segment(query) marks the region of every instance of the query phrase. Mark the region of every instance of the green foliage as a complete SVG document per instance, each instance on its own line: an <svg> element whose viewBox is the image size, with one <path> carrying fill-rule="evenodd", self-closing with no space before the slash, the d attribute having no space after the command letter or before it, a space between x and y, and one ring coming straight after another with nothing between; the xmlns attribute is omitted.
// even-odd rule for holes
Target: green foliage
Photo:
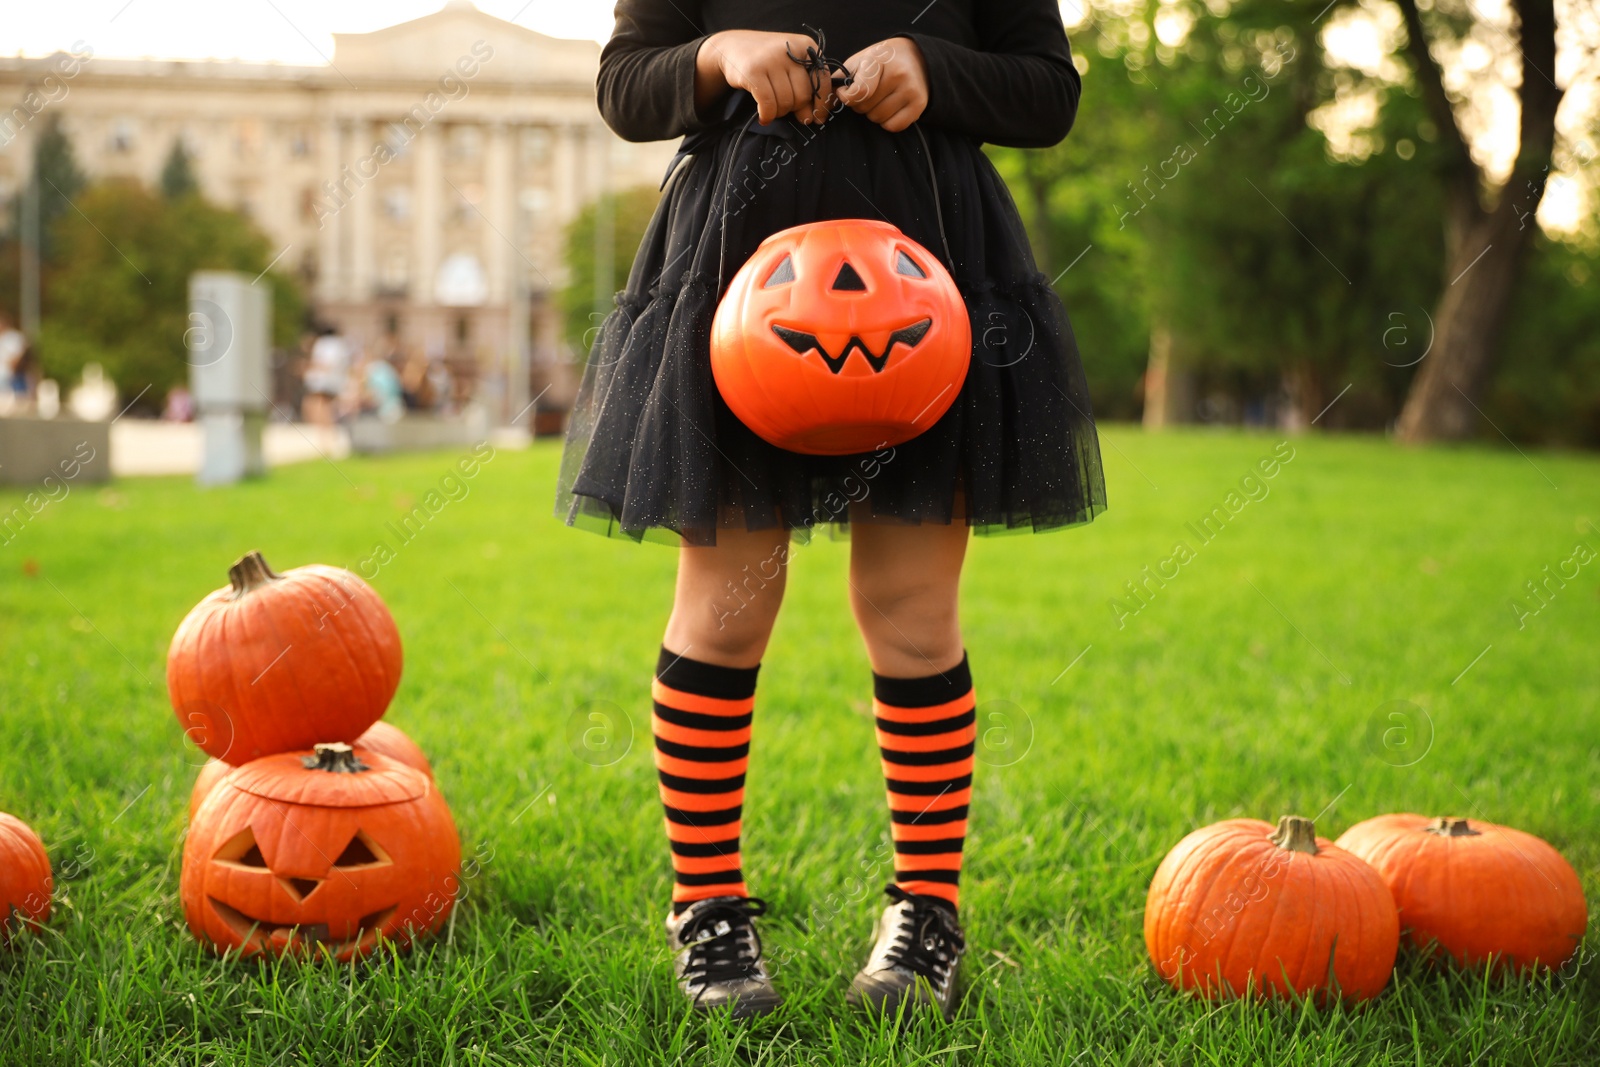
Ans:
<svg viewBox="0 0 1600 1067"><path fill-rule="evenodd" d="M1503 343L1505 358L1485 402L1485 412L1496 428L1515 440L1600 449L1600 330L1596 329L1596 292L1600 287L1600 257L1592 242L1553 239L1537 234L1514 298Z"/></svg>
<svg viewBox="0 0 1600 1067"><path fill-rule="evenodd" d="M1073 32L1073 48L1086 72L1078 122L1065 144L1043 151L989 150L1024 211L1044 271L1053 278L1089 249L1056 283L1072 317L1097 413L1136 417L1151 329L1168 328L1185 364L1198 372L1202 391L1242 400L1272 398L1292 379L1308 415L1350 387L1326 418L1329 425L1382 428L1397 414L1430 331L1428 316L1442 283L1444 194L1438 134L1411 88L1370 82L1358 72L1328 68L1318 32L1338 9L1261 0L1206 5L1130 0ZM1543 240L1532 250L1523 287L1530 295L1512 310L1501 373L1527 416L1507 419L1531 439L1588 439L1599 394L1591 389L1585 344L1600 324L1592 295L1564 281L1528 285L1528 279L1565 279L1600 269L1592 246ZM1365 152L1340 159L1308 117L1337 94L1372 89L1381 106ZM1196 18L1187 38L1177 47L1162 46L1153 29L1157 13L1182 10ZM1440 24L1449 36L1472 24L1471 12L1452 5ZM1566 424L1554 437L1542 418ZM1539 356L1522 361L1533 336ZM1548 376L1541 390L1532 365Z"/></svg>
<svg viewBox="0 0 1600 1067"><path fill-rule="evenodd" d="M566 227L565 260L569 278L561 294L565 341L581 359L586 359L598 326L614 307L610 295L621 289L659 198L658 190L646 185L599 198L583 209ZM609 217L610 281L597 285L597 274L603 267L607 243L599 240Z"/></svg>
<svg viewBox="0 0 1600 1067"><path fill-rule="evenodd" d="M558 447L497 453L454 502L375 574L405 641L406 672L388 716L426 749L463 836L465 899L444 934L410 954L357 966L211 958L188 937L176 900L188 790L203 756L184 740L164 688L163 659L174 628L244 550L258 546L279 570L318 561L355 567L459 458L448 453L308 462L238 486L199 490L185 477L69 487L1 550L0 807L36 826L56 860L56 913L47 932L0 954L0 1061L33 1067L103 1064L819 1065L1217 1067L1591 1067L1600 1061L1600 930L1558 978L1489 979L1403 960L1392 987L1365 1007L1196 1001L1170 993L1144 955L1143 896L1160 857L1193 827L1231 816L1313 815L1327 838L1384 810L1463 814L1536 832L1565 852L1600 910L1600 686L1595 685L1597 561L1520 625L1509 602L1597 533L1573 525L1583 501L1600 500L1600 459L1506 448L1396 449L1374 439L1315 435L1293 440L1294 457L1209 545L1196 543L1185 525L1221 502L1275 445L1274 438L1223 431L1152 434L1106 429L1111 510L1082 531L975 541L963 581L963 631L976 676L980 733L961 906L969 937L961 1003L952 1023L863 1021L843 1004L882 898L888 823L872 722L870 669L849 617L848 544L820 539L792 553L784 608L761 672L743 843L750 888L772 904L760 930L787 1002L776 1017L751 1023L693 1016L673 985L662 927L672 880L650 743L649 677L671 601L676 553L570 532L542 511L556 479ZM1198 553L1120 629L1106 605L1182 538ZM20 505L25 491L0 488L0 514Z"/></svg>
<svg viewBox="0 0 1600 1067"><path fill-rule="evenodd" d="M105 182L92 187L77 201L81 210L60 219L53 234L61 251L61 266L49 277L39 349L45 374L68 384L77 380L86 361L99 361L126 396L151 387L140 404L157 409L167 390L187 378L184 335L188 322L188 278L199 269L236 270L255 276L265 269L275 253L266 238L248 219L191 195L171 201L129 182ZM292 345L303 318L303 300L293 279L269 271L259 282L273 288L273 343Z"/></svg>
<svg viewBox="0 0 1600 1067"><path fill-rule="evenodd" d="M62 127L58 115L52 115L39 132L35 150L32 180L38 191L40 247L41 261L47 265L58 263L63 255L54 233L57 220L73 211L73 201L86 186L87 180L77 163L71 142ZM14 219L12 232L20 238L23 234L24 196L21 189L13 200Z"/></svg>
<svg viewBox="0 0 1600 1067"><path fill-rule="evenodd" d="M199 186L181 136L173 139L172 146L160 176L160 188L163 196L170 200L175 200L187 195L198 193Z"/></svg>

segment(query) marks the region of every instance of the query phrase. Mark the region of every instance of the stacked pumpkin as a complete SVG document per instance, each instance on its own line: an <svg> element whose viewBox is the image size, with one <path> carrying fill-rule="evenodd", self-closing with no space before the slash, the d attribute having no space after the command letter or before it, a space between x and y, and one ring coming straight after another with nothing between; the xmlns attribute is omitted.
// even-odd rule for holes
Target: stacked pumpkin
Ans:
<svg viewBox="0 0 1600 1067"><path fill-rule="evenodd" d="M207 596L181 623L169 649L167 672L171 703L189 738L213 759L202 768L193 789L181 877L181 896L187 922L196 936L219 950L245 955L325 952L343 961L365 955L385 941L401 946L443 925L453 907L460 859L459 835L422 751L396 727L379 721L398 687L403 659L398 631L384 602L358 575L318 564L275 574L258 552L250 552L229 569L230 585Z"/></svg>
<svg viewBox="0 0 1600 1067"><path fill-rule="evenodd" d="M1276 828L1260 820L1232 819L1190 833L1161 862L1149 888L1144 923L1147 951L1161 975L1175 988L1206 997L1254 993L1366 1000L1379 994L1391 976L1401 937L1427 955L1445 957L1463 966L1519 970L1560 966L1575 953L1587 926L1587 907L1577 873L1551 845L1522 831L1459 819L1429 819L1415 815L1386 815L1352 826L1335 844L1316 836L1312 820L1284 815Z"/></svg>

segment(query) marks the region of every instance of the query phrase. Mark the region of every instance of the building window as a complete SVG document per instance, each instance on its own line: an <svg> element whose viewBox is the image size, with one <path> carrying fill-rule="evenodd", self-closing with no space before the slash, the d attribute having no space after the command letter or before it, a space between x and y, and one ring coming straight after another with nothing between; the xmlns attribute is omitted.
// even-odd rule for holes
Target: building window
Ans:
<svg viewBox="0 0 1600 1067"><path fill-rule="evenodd" d="M236 156L241 159L255 158L259 153L261 145L261 126L258 120L251 119L241 119L236 122L234 128L234 144Z"/></svg>
<svg viewBox="0 0 1600 1067"><path fill-rule="evenodd" d="M403 123L389 123L385 130L383 142L389 150L393 159L400 159L408 152L410 144L416 135L412 129Z"/></svg>
<svg viewBox="0 0 1600 1067"><path fill-rule="evenodd" d="M466 343L470 338L470 320L468 316L463 315L457 317L455 323L455 334L457 342Z"/></svg>
<svg viewBox="0 0 1600 1067"><path fill-rule="evenodd" d="M477 160L481 152L482 134L480 127L473 125L457 124L450 126L448 134L448 148L449 158L455 162L469 162Z"/></svg>
<svg viewBox="0 0 1600 1067"><path fill-rule="evenodd" d="M380 285L385 292L399 294L407 289L409 278L409 266L407 254L403 250L393 249L385 255L380 270Z"/></svg>
<svg viewBox="0 0 1600 1067"><path fill-rule="evenodd" d="M132 118L120 117L112 121L108 138L108 147L112 152L121 153L127 153L134 150L136 143L136 124Z"/></svg>
<svg viewBox="0 0 1600 1067"><path fill-rule="evenodd" d="M310 154L310 137L304 128L295 128L290 132L288 145L291 158L304 158Z"/></svg>
<svg viewBox="0 0 1600 1067"><path fill-rule="evenodd" d="M482 306L487 298L487 283L483 268L476 255L469 252L460 252L449 255L441 264L434 280L435 298L441 305L460 307Z"/></svg>
<svg viewBox="0 0 1600 1067"><path fill-rule="evenodd" d="M524 163L539 164L547 161L550 153L550 131L544 127L527 127L521 131L521 155Z"/></svg>
<svg viewBox="0 0 1600 1067"><path fill-rule="evenodd" d="M523 189L519 195L519 203L524 212L535 218L541 217L549 212L551 198L549 190L543 187L531 187Z"/></svg>
<svg viewBox="0 0 1600 1067"><path fill-rule="evenodd" d="M385 317L385 334L392 337L398 335L400 331L400 323L399 314L392 312L388 312Z"/></svg>
<svg viewBox="0 0 1600 1067"><path fill-rule="evenodd" d="M411 191L409 187L401 185L389 188L384 193L382 199L383 210L386 217L397 222L403 222L409 218L411 213Z"/></svg>

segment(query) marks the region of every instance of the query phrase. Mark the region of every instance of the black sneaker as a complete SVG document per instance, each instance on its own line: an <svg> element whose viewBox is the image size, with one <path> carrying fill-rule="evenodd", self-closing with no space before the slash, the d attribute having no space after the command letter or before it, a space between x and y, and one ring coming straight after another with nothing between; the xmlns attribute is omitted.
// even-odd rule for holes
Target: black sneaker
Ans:
<svg viewBox="0 0 1600 1067"><path fill-rule="evenodd" d="M893 1015L904 1001L914 1008L920 1005L935 1006L948 1018L954 995L956 970L966 947L964 935L954 909L941 898L911 893L891 884L884 891L894 902L884 910L875 927L875 946L867 963L854 979L846 1000L854 1006L865 1006Z"/></svg>
<svg viewBox="0 0 1600 1067"><path fill-rule="evenodd" d="M782 1003L761 960L761 943L751 919L766 913L766 902L758 898L722 896L694 902L683 913L667 917L666 925L680 987L696 1009L706 1011L730 1008L733 1018L763 1015Z"/></svg>

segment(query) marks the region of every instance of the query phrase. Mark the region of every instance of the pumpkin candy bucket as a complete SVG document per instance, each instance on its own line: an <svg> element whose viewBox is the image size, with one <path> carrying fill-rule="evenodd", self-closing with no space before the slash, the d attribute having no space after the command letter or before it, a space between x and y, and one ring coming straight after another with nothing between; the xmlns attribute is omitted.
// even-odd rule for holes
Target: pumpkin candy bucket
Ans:
<svg viewBox="0 0 1600 1067"><path fill-rule="evenodd" d="M712 370L718 389L733 413L758 436L782 449L815 455L848 455L900 444L930 428L953 404L965 379L971 355L971 330L968 312L952 278L937 258L890 223L871 220L845 219L799 225L768 236L733 278L714 315L710 349Z"/></svg>

